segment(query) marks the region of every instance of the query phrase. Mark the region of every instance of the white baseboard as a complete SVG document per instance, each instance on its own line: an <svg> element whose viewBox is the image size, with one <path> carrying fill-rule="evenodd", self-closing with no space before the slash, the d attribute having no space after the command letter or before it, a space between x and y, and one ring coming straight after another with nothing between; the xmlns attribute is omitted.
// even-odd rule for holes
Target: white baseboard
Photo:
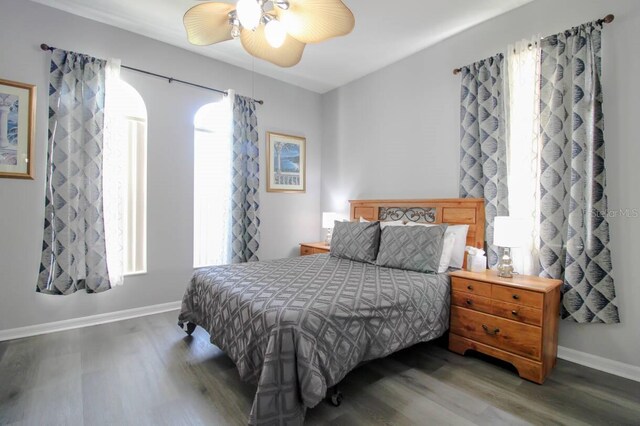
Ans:
<svg viewBox="0 0 640 426"><path fill-rule="evenodd" d="M54 322L23 327L5 330L0 330L0 341L10 340L73 329L86 327L140 317L179 309L181 305L180 301L124 310L89 316Z"/></svg>
<svg viewBox="0 0 640 426"><path fill-rule="evenodd" d="M559 346L557 357L578 364L605 372L632 380L640 382L640 367L605 358L565 347Z"/></svg>

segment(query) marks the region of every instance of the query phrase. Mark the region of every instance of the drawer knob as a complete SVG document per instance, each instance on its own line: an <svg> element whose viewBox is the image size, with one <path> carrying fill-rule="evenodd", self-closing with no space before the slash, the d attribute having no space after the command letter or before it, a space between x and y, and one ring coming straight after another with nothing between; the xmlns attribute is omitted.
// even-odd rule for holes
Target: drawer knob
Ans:
<svg viewBox="0 0 640 426"><path fill-rule="evenodd" d="M467 305L471 306L473 304L473 300L469 299L467 299L466 302Z"/></svg>
<svg viewBox="0 0 640 426"><path fill-rule="evenodd" d="M490 330L488 326L483 324L482 327L487 334L490 335L497 335L500 331L500 329L499 328L495 328L492 330Z"/></svg>
<svg viewBox="0 0 640 426"><path fill-rule="evenodd" d="M517 294L513 294L512 296L514 300L516 300L520 299L520 296Z"/></svg>
<svg viewBox="0 0 640 426"><path fill-rule="evenodd" d="M468 285L467 288L469 290L473 290L473 286L472 285Z"/></svg>
<svg viewBox="0 0 640 426"><path fill-rule="evenodd" d="M514 310L511 312L513 316L518 316L518 311Z"/></svg>

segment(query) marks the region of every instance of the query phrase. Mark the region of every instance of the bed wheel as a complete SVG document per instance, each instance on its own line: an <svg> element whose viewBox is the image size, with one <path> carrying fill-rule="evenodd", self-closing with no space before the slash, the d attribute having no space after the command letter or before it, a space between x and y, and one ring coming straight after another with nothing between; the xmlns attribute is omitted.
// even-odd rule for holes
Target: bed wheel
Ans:
<svg viewBox="0 0 640 426"><path fill-rule="evenodd" d="M195 330L197 326L196 324L192 323L187 323L186 325L185 332L187 333L190 337Z"/></svg>
<svg viewBox="0 0 640 426"><path fill-rule="evenodd" d="M340 406L343 399L343 394L338 390L334 390L330 398L331 404L336 407Z"/></svg>

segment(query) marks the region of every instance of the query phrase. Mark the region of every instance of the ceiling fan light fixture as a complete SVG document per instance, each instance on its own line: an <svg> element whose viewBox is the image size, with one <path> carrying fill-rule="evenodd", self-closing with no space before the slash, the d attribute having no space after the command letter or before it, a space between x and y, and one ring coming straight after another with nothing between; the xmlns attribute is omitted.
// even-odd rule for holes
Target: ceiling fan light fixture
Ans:
<svg viewBox="0 0 640 426"><path fill-rule="evenodd" d="M286 30L284 26L278 19L272 18L265 25L265 37L270 46L274 48L280 48L284 44L287 34Z"/></svg>
<svg viewBox="0 0 640 426"><path fill-rule="evenodd" d="M189 42L195 45L204 46L238 38L247 53L281 67L292 67L300 62L307 43L318 43L334 37L345 35L352 31L355 25L355 19L352 13L342 0L233 0L234 3L199 0L204 1L186 11L183 20Z"/></svg>
<svg viewBox="0 0 640 426"><path fill-rule="evenodd" d="M273 4L281 9L286 10L288 10L290 6L290 4L288 0L273 0Z"/></svg>
<svg viewBox="0 0 640 426"><path fill-rule="evenodd" d="M239 38L241 34L241 30L239 26L237 25L233 25L231 31L231 35L233 39L237 39Z"/></svg>
<svg viewBox="0 0 640 426"><path fill-rule="evenodd" d="M237 16L240 22L243 27L252 30L254 30L259 26L262 15L262 8L258 1L254 0L239 0L236 6Z"/></svg>

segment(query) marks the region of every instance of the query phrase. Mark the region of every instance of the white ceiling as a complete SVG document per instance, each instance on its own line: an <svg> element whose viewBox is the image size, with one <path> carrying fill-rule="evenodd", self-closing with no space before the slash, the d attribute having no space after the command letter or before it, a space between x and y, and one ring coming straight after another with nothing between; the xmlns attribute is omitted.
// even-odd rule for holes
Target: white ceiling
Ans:
<svg viewBox="0 0 640 426"><path fill-rule="evenodd" d="M334 89L388 65L482 22L521 6L534 0L343 0L354 13L356 20L355 30L349 35L306 47L302 61L296 67L284 69L256 59L253 66L252 57L244 51L239 41L229 41L206 47L193 46L188 43L182 21L183 13L198 2L194 0L32 0L40 3L149 37L250 70L254 67L256 72L321 93Z"/></svg>

